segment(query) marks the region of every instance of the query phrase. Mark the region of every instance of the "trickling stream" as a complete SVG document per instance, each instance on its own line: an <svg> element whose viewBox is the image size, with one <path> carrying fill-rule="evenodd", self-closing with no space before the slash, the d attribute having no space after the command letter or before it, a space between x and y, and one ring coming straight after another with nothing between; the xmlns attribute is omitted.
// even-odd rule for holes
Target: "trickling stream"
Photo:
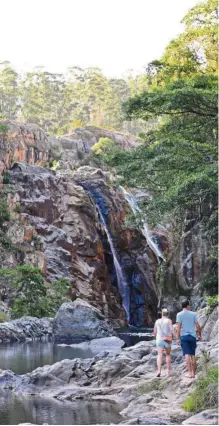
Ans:
<svg viewBox="0 0 219 426"><path fill-rule="evenodd" d="M153 238L150 231L147 223L145 219L143 220L142 221L142 226L141 231L145 238L152 251L153 251L157 258L159 264L161 259L164 260L163 255L160 249L157 244L153 241ZM136 199L132 194L127 191L126 191L124 187L120 186L121 189L135 217L137 213L141 213L141 210L138 205Z"/></svg>
<svg viewBox="0 0 219 426"><path fill-rule="evenodd" d="M112 238L108 229L106 222L98 204L96 206L103 226L106 233L107 237L109 243L113 258L114 265L116 273L118 285L119 292L122 298L122 304L125 311L128 322L130 321L130 291L129 287L118 260L115 248L113 242Z"/></svg>

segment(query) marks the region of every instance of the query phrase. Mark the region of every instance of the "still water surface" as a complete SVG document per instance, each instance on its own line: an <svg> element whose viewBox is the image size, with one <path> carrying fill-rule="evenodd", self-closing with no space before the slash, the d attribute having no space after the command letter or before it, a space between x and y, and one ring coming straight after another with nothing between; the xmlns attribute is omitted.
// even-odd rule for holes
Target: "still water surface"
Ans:
<svg viewBox="0 0 219 426"><path fill-rule="evenodd" d="M20 423L26 423L41 424L46 423L50 425L59 425L102 424L119 423L123 419L119 414L123 407L109 402L96 401L88 402L83 401L61 402L54 399L49 399L37 397L30 397L22 398L17 396L10 392L4 392L0 390L0 425L16 425Z"/></svg>
<svg viewBox="0 0 219 426"><path fill-rule="evenodd" d="M100 352L100 347L88 348L64 346L60 346L51 341L42 341L36 340L36 341L8 344L0 344L0 369L9 369L18 374L24 374L44 365L51 365L58 361L65 359L69 359L80 358L84 359L93 357ZM124 340L127 346L133 345L143 340L152 340L151 330L147 329L133 329L125 328L117 330L119 337Z"/></svg>
<svg viewBox="0 0 219 426"><path fill-rule="evenodd" d="M61 402L54 399L48 399L37 397L22 397L15 395L9 391L5 392L0 390L0 425L16 425L20 423L26 423L41 424L46 423L50 425L110 424L111 423L116 424L124 420L119 414L123 407L109 402L97 401L87 402L83 401ZM38 367L46 365L51 365L56 362L65 359L84 358L91 358L100 352L100 346L92 349L88 348L64 346L60 346L51 341L37 341L9 344L0 344L0 369L9 369L18 374L24 374L32 371ZM120 338L124 340L127 346L131 346L143 340L152 340L151 330L147 329L124 328L117 331Z"/></svg>

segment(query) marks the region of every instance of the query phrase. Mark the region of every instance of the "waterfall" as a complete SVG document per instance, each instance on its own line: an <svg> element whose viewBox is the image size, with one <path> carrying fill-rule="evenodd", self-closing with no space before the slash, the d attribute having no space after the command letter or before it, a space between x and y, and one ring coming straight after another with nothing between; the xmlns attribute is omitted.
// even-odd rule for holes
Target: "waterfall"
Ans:
<svg viewBox="0 0 219 426"><path fill-rule="evenodd" d="M164 260L163 254L162 253L158 246L153 240L152 236L147 223L145 219L143 221L142 219L142 224L141 231L147 242L149 246L156 256L158 260L158 263L160 263L160 259ZM136 213L140 213L142 212L137 203L137 201L135 197L124 189L121 185L120 188L122 191L126 200L135 216L138 214Z"/></svg>
<svg viewBox="0 0 219 426"><path fill-rule="evenodd" d="M102 213L98 204L96 204L96 207L98 211L102 224L106 233L107 237L110 247L112 253L115 270L116 272L118 287L119 292L122 298L122 304L124 309L126 313L126 317L128 322L130 321L130 290L127 282L117 257L116 251L114 246L113 241L108 228L104 217Z"/></svg>

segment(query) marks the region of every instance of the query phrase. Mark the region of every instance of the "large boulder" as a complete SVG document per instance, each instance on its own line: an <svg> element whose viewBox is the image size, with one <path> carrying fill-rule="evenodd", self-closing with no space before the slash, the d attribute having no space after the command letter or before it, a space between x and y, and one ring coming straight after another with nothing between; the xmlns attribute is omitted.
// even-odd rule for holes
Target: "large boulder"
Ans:
<svg viewBox="0 0 219 426"><path fill-rule="evenodd" d="M69 342L71 341L76 342L98 338L113 336L115 333L111 325L102 313L96 308L92 306L87 302L77 298L74 302L67 302L62 304L58 311L53 324L53 334L56 341L61 342Z"/></svg>

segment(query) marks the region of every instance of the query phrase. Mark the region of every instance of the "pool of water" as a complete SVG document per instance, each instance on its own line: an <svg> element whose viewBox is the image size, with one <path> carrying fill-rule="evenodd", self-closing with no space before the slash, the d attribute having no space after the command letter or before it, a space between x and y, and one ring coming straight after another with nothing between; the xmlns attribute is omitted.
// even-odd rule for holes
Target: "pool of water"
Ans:
<svg viewBox="0 0 219 426"><path fill-rule="evenodd" d="M51 365L64 359L69 359L80 358L84 359L93 357L100 352L100 347L93 348L92 351L89 347L85 348L74 345L74 347L68 346L61 346L56 344L52 341L46 341L34 340L36 341L14 343L10 344L0 344L0 369L9 369L18 374L24 374L44 365ZM135 344L142 340L151 340L152 337L150 329L136 329L124 328L117 330L119 337L124 340L127 346L130 346Z"/></svg>
<svg viewBox="0 0 219 426"><path fill-rule="evenodd" d="M46 423L50 425L54 425L107 424L113 423L116 424L122 421L124 419L118 414L124 407L108 402L97 401L87 402L83 401L61 402L54 399L48 399L37 397L30 397L22 398L17 396L10 392L4 392L0 390L0 425L16 425L20 423L26 423L41 424Z"/></svg>
<svg viewBox="0 0 219 426"><path fill-rule="evenodd" d="M152 328L131 326L129 327L116 329L116 331L121 339L123 339L128 347L136 344L141 341L148 341L154 339L153 331Z"/></svg>
<svg viewBox="0 0 219 426"><path fill-rule="evenodd" d="M44 365L51 365L58 361L65 359L84 358L93 358L99 350L98 348L96 353L88 348L84 349L67 346L60 346L51 341L46 341L34 340L36 341L14 343L12 344L0 344L0 369L9 369L18 374L24 374Z"/></svg>

